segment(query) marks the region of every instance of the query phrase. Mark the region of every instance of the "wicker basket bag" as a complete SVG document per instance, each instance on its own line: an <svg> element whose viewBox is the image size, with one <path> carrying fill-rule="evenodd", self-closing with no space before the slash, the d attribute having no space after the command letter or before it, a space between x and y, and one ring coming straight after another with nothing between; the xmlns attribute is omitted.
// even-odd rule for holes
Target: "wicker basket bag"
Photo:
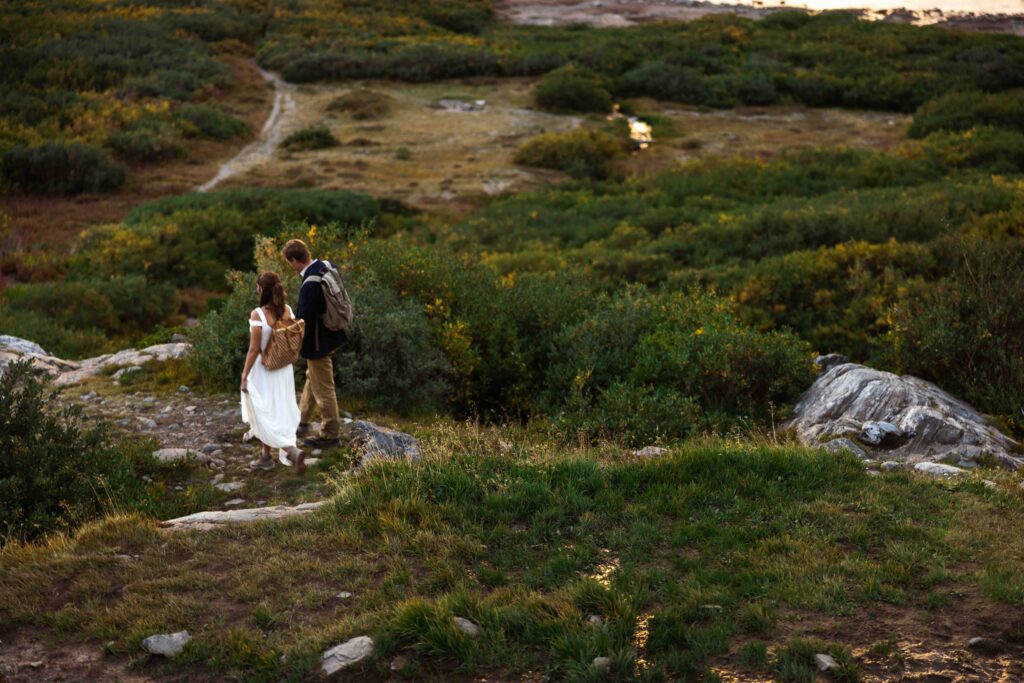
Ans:
<svg viewBox="0 0 1024 683"><path fill-rule="evenodd" d="M279 319L273 324L270 338L266 348L262 354L262 363L269 370L277 370L293 364L299 357L305 330L305 321L301 319L295 319L289 316L286 311L286 315Z"/></svg>

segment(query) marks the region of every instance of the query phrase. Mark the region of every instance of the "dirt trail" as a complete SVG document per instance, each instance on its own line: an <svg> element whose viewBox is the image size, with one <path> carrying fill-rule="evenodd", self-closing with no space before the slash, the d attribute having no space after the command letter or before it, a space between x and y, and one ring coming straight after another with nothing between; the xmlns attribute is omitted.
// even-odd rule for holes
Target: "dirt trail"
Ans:
<svg viewBox="0 0 1024 683"><path fill-rule="evenodd" d="M274 154L295 118L297 107L294 97L295 86L286 82L272 73L259 69L260 75L274 86L275 96L271 111L261 131L260 138L244 148L234 157L222 165L214 178L196 188L200 192L207 192L228 178L263 162Z"/></svg>

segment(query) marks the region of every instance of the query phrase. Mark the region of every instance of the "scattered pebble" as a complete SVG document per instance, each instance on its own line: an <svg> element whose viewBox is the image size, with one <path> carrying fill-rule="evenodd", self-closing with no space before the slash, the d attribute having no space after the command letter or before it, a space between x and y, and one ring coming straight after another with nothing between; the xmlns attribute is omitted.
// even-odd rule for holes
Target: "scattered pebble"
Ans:
<svg viewBox="0 0 1024 683"><path fill-rule="evenodd" d="M353 594L351 592L345 591L341 591L343 592L338 593L336 597L340 599L346 599L351 598Z"/></svg>
<svg viewBox="0 0 1024 683"><path fill-rule="evenodd" d="M242 505L246 503L245 499L237 498L225 502L223 505L226 507L236 507Z"/></svg>
<svg viewBox="0 0 1024 683"><path fill-rule="evenodd" d="M187 643L193 640L187 630L170 634L159 634L148 637L142 641L142 647L148 652L152 654L168 657L174 657L182 651Z"/></svg>
<svg viewBox="0 0 1024 683"><path fill-rule="evenodd" d="M613 660L609 657L600 656L595 658L592 662L592 666L595 671L602 674L607 673L611 671Z"/></svg>
<svg viewBox="0 0 1024 683"><path fill-rule="evenodd" d="M349 667L371 656L374 650L374 641L368 636L358 636L329 649L322 654L321 663L321 669L324 674L329 676L341 670Z"/></svg>
<svg viewBox="0 0 1024 683"><path fill-rule="evenodd" d="M191 391L189 387L184 385L180 385L178 389L178 392L182 394L187 394L191 393Z"/></svg>
<svg viewBox="0 0 1024 683"><path fill-rule="evenodd" d="M827 654L820 653L815 655L815 662L820 672L825 672L839 668L839 665L833 657Z"/></svg>
<svg viewBox="0 0 1024 683"><path fill-rule="evenodd" d="M233 492L241 490L245 486L245 482L239 481L230 481L232 482L218 483L214 487L223 492Z"/></svg>
<svg viewBox="0 0 1024 683"><path fill-rule="evenodd" d="M390 670L395 673L404 669L408 666L410 662L410 658L406 655L399 655L393 659L390 665Z"/></svg>
<svg viewBox="0 0 1024 683"><path fill-rule="evenodd" d="M469 620L461 617L453 617L453 621L458 629L470 637L475 638L479 636L481 632L480 626Z"/></svg>

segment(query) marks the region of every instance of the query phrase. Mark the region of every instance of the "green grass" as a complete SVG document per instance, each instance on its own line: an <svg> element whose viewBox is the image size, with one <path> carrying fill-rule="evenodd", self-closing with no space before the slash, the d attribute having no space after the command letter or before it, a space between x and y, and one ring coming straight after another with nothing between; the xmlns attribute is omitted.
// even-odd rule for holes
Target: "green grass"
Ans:
<svg viewBox="0 0 1024 683"><path fill-rule="evenodd" d="M1020 604L1023 517L1009 492L962 485L943 487L905 473L869 478L857 461L797 448L709 441L680 446L661 459L637 460L612 447L562 451L537 431L481 430L438 423L421 431L427 458L421 465L385 464L352 476L335 476L336 495L325 509L308 517L193 534L164 534L139 517L115 517L43 546L11 546L0 555L0 619L10 624L30 624L63 638L112 640L116 656L134 655L146 635L186 628L197 638L182 657L189 667L246 680L300 680L315 669L319 652L349 637L369 633L378 645L368 672L383 675L395 655L406 654L412 677L540 672L561 680L593 680L592 659L611 656L614 675L624 680L694 679L722 660L737 670L775 674L782 680L809 680L814 653L829 652L841 663L840 681L858 680L848 643L816 642L807 614L854 622L871 603L894 602L907 612L925 609L954 613L967 592L994 611L999 603ZM467 638L451 624L458 615L481 625L481 638ZM929 597L941 564L941 584L950 602L936 605ZM804 635L792 636L794 609L803 615ZM893 633L880 622L866 648ZM513 439L512 452L500 456L499 440ZM140 555L132 564L112 559L117 553ZM590 614L602 615L603 629L586 623Z"/></svg>

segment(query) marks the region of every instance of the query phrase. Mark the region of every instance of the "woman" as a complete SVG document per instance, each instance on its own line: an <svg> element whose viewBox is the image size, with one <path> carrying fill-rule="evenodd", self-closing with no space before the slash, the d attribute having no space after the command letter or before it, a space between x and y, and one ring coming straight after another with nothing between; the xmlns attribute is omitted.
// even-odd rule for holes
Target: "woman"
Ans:
<svg viewBox="0 0 1024 683"><path fill-rule="evenodd" d="M279 448L279 458L284 465L294 464L297 474L305 472L304 454L296 447L296 432L300 419L300 412L296 403L293 371L291 365L277 370L268 370L262 362L261 355L269 342L274 323L281 318L294 318L291 308L286 305L284 288L278 275L267 270L257 278L257 289L260 299L260 306L252 311L249 322L250 339L240 386L242 418L251 428L250 434L263 444L260 458L249 463L252 468L269 470L275 466L270 449Z"/></svg>

